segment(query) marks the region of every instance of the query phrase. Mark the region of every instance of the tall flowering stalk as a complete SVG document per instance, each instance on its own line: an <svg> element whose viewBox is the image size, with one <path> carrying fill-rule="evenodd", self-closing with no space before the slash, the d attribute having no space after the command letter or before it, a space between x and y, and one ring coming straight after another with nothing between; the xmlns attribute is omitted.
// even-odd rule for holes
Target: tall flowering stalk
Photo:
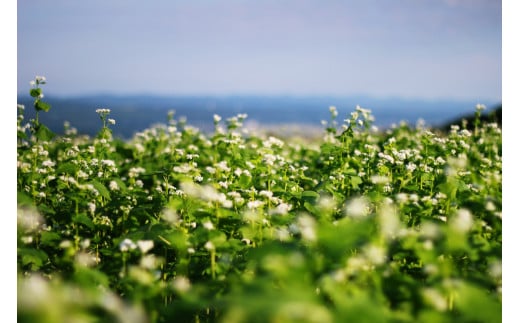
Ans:
<svg viewBox="0 0 520 323"><path fill-rule="evenodd" d="M98 108L100 109L96 109L96 114L97 112L99 116L102 121L103 125L98 135L99 139L110 139L112 136L112 132L108 125L115 125L115 120L108 117L111 111L110 109L104 108Z"/></svg>
<svg viewBox="0 0 520 323"><path fill-rule="evenodd" d="M34 103L33 105L36 111L35 118L31 120L31 127L30 129L33 135L38 139L45 141L52 139L55 136L53 132L44 125L39 122L39 111L49 112L51 105L43 101L42 100L44 96L43 91L40 85L46 84L46 78L43 76L36 76L34 80L30 81L31 88L30 91L30 96L34 98Z"/></svg>

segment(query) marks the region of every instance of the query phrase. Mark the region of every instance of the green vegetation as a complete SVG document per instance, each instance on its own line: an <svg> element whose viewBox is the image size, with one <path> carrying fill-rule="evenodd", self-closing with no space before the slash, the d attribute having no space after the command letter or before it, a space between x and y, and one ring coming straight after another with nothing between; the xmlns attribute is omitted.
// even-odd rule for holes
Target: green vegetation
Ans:
<svg viewBox="0 0 520 323"><path fill-rule="evenodd" d="M404 123L384 131L375 129L370 111L357 107L339 126L337 110L332 106L322 136L314 140L282 139L260 133L251 133L242 127L246 114L224 120L214 115L215 132L205 134L169 113L164 126L157 126L136 134L130 141L113 139L110 109L97 109L101 127L96 138L78 135L73 127L66 125L64 136L56 136L35 118L24 124L24 107L19 105L17 159L18 241L18 322L441 322L501 322L502 290L502 164L501 129L495 123L475 122L472 131L454 125L447 134ZM45 78L37 77L31 92L37 112L52 113L51 107L42 101ZM484 107L477 106L476 119Z"/></svg>

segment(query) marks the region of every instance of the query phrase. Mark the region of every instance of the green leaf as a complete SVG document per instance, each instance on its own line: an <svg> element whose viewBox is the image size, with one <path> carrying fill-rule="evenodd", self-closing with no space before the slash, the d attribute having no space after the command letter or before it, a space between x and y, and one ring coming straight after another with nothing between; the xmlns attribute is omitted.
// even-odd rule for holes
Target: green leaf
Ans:
<svg viewBox="0 0 520 323"><path fill-rule="evenodd" d="M502 307L500 302L495 295L479 287L468 283L464 283L457 287L454 305L464 316L468 322L502 322Z"/></svg>
<svg viewBox="0 0 520 323"><path fill-rule="evenodd" d="M122 179L117 178L112 179L115 181L122 192L125 193L127 192L127 187L125 183L121 180Z"/></svg>
<svg viewBox="0 0 520 323"><path fill-rule="evenodd" d="M25 206L34 206L34 202L32 198L23 191L18 191L17 194L17 201L18 207Z"/></svg>
<svg viewBox="0 0 520 323"><path fill-rule="evenodd" d="M71 163L63 163L58 166L56 172L59 174L63 173L71 175L76 175L74 174L78 171L79 167L78 165Z"/></svg>
<svg viewBox="0 0 520 323"><path fill-rule="evenodd" d="M26 133L22 131L17 131L17 135L18 139L26 139L28 138Z"/></svg>
<svg viewBox="0 0 520 323"><path fill-rule="evenodd" d="M89 288L92 286L100 286L109 287L109 279L106 274L98 270L84 267L77 266L74 275L76 283L77 282L84 287Z"/></svg>
<svg viewBox="0 0 520 323"><path fill-rule="evenodd" d="M418 317L418 321L420 322L429 323L436 323L444 321L446 321L447 318L440 312L435 311L430 309L426 309L421 311Z"/></svg>
<svg viewBox="0 0 520 323"><path fill-rule="evenodd" d="M35 107L37 111L43 111L48 112L51 107L48 103L38 100L35 102Z"/></svg>
<svg viewBox="0 0 520 323"><path fill-rule="evenodd" d="M81 214L76 215L72 218L73 222L87 226L89 229L93 229L94 228L94 224L90 218L84 213L79 213Z"/></svg>
<svg viewBox="0 0 520 323"><path fill-rule="evenodd" d="M49 141L55 137L55 134L48 128L44 125L42 124L38 124L38 125L36 128L35 134L36 138L37 138L43 141Z"/></svg>
<svg viewBox="0 0 520 323"><path fill-rule="evenodd" d="M368 290L361 290L356 293L356 297L349 298L348 302L341 300L341 305L339 309L340 322L357 322L361 323L384 322L390 321L385 316L386 309L381 302L378 297L374 297Z"/></svg>
<svg viewBox="0 0 520 323"><path fill-rule="evenodd" d="M41 233L40 240L41 244L51 246L55 243L54 242L62 240L61 239L61 235L55 232L49 231L42 231Z"/></svg>
<svg viewBox="0 0 520 323"><path fill-rule="evenodd" d="M251 181L251 177L248 176L244 174L241 174L240 179L239 177L239 182L240 186L246 188L250 186Z"/></svg>
<svg viewBox="0 0 520 323"><path fill-rule="evenodd" d="M448 181L439 185L439 190L447 195L448 199L452 200L456 200L457 191L459 187L459 181L455 180L456 179L452 179Z"/></svg>
<svg viewBox="0 0 520 323"><path fill-rule="evenodd" d="M321 145L321 147L320 148L322 156L325 156L336 155L337 153L338 148L334 145L329 143L328 143ZM328 158L327 156L326 158Z"/></svg>
<svg viewBox="0 0 520 323"><path fill-rule="evenodd" d="M357 176L351 176L350 179L350 184L353 189L358 189L360 184L363 182L361 178Z"/></svg>
<svg viewBox="0 0 520 323"><path fill-rule="evenodd" d="M428 184L432 179L433 181L433 175L430 173L422 173L420 177L421 178L421 182L425 183L423 184Z"/></svg>
<svg viewBox="0 0 520 323"><path fill-rule="evenodd" d="M31 89L30 92L31 97L32 97L36 98L40 96L42 92L42 89L40 88L33 88L35 89Z"/></svg>
<svg viewBox="0 0 520 323"><path fill-rule="evenodd" d="M343 168L343 173L344 175L357 176L358 172L356 169L349 167L346 165ZM346 166L348 167L345 167Z"/></svg>
<svg viewBox="0 0 520 323"><path fill-rule="evenodd" d="M176 231L174 232L170 232L158 233L156 236L155 241L160 241L166 245L167 247L176 249L177 250L185 251L188 247L187 238L186 234L180 231Z"/></svg>
<svg viewBox="0 0 520 323"><path fill-rule="evenodd" d="M304 207L307 211L311 213L311 214L318 215L320 214L319 210L312 204L308 202L304 202Z"/></svg>
<svg viewBox="0 0 520 323"><path fill-rule="evenodd" d="M227 243L227 239L226 234L222 232L217 230L214 230L209 232L209 240L216 246L214 247L219 247L223 246Z"/></svg>
<svg viewBox="0 0 520 323"><path fill-rule="evenodd" d="M38 210L39 210L41 214L46 215L52 215L56 214L56 213L55 209L45 204L39 204L38 206Z"/></svg>
<svg viewBox="0 0 520 323"><path fill-rule="evenodd" d="M331 223L323 223L318 228L318 234L320 246L323 250L328 259L340 259L347 256L351 250L354 250L367 241L372 234L373 236L375 223L368 221L353 221L348 218L343 218L334 225Z"/></svg>
<svg viewBox="0 0 520 323"><path fill-rule="evenodd" d="M319 194L317 192L313 191L304 191L301 196L303 197L301 198L308 198L315 199L319 198Z"/></svg>
<svg viewBox="0 0 520 323"><path fill-rule="evenodd" d="M44 251L35 249L24 248L20 250L19 249L18 253L21 257L21 261L23 266L27 266L30 265L33 270L35 270L39 269L48 258L48 256Z"/></svg>
<svg viewBox="0 0 520 323"><path fill-rule="evenodd" d="M93 185L96 190L98 191L101 196L107 199L110 199L110 193L108 189L101 183L95 180L88 182Z"/></svg>

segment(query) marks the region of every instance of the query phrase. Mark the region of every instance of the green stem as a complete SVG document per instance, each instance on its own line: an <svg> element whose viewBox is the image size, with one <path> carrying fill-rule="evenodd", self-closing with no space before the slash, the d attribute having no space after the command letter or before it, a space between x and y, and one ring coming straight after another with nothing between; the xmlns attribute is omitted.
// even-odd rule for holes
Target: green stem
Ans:
<svg viewBox="0 0 520 323"><path fill-rule="evenodd" d="M122 256L123 268L123 272L122 270L123 276L126 276L126 271L127 273L126 266L126 253L123 252Z"/></svg>
<svg viewBox="0 0 520 323"><path fill-rule="evenodd" d="M215 280L216 276L216 266L215 257L216 255L215 250L211 250L210 254L211 260L211 271L212 279Z"/></svg>
<svg viewBox="0 0 520 323"><path fill-rule="evenodd" d="M450 291L448 297L448 309L451 311L453 311L454 303L454 292L452 291Z"/></svg>

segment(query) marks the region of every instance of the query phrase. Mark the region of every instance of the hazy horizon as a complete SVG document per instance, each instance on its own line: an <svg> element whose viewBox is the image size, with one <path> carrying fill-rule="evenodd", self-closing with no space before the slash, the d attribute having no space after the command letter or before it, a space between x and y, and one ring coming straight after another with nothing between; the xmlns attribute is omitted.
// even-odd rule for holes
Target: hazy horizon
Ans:
<svg viewBox="0 0 520 323"><path fill-rule="evenodd" d="M433 101L390 99L376 99L368 97L339 97L237 96L141 96L137 95L121 96L105 95L62 98L46 94L45 100L52 105L52 112L40 114L39 119L54 131L60 132L66 120L81 133L93 135L99 130L99 118L95 111L99 108L107 108L111 110L110 116L116 120L116 124L112 127L115 135L130 138L136 133L157 124L166 122L166 117L169 111L175 111L176 118L185 117L188 124L206 131L213 130L213 115L217 114L225 119L241 114L248 115L246 123L267 129L284 128L288 125L292 125L292 130L302 131L309 128L318 129L323 128L322 121L330 120L329 106L336 106L338 114L337 119L338 124L342 124L344 119L350 118L350 113L355 111L357 105L372 111L375 126L385 128L404 121L413 126L420 120L429 126L440 127L463 116L470 116L474 114L477 101ZM486 105L486 114L494 110L501 103L495 102L478 102ZM18 102L28 107L32 105L33 99L23 95ZM34 118L34 110L29 108L26 112L26 118Z"/></svg>
<svg viewBox="0 0 520 323"><path fill-rule="evenodd" d="M317 100L329 99L350 100L356 99L381 102L416 102L435 103L450 102L484 104L501 104L501 98L496 100L490 99L478 100L474 100L470 98L460 98L438 97L431 98L427 97L411 97L392 95L387 95L351 94L338 94L334 95L320 94L250 94L246 93L240 94L227 94L223 93L211 94L198 93L188 94L139 92L133 93L122 93L102 91L89 93L77 93L67 94L48 91L47 85L43 85L43 91L45 95L44 102L50 98L62 100L86 98L100 98L104 97L114 99L124 100L143 99L151 98L152 99L167 99L171 98L176 99L188 98L193 99L201 99L205 98L212 99L232 99L239 98L252 99L256 98L264 100L275 99L302 100L306 99ZM27 85L26 91L20 91L17 95L18 98L30 98L29 91L31 86Z"/></svg>

